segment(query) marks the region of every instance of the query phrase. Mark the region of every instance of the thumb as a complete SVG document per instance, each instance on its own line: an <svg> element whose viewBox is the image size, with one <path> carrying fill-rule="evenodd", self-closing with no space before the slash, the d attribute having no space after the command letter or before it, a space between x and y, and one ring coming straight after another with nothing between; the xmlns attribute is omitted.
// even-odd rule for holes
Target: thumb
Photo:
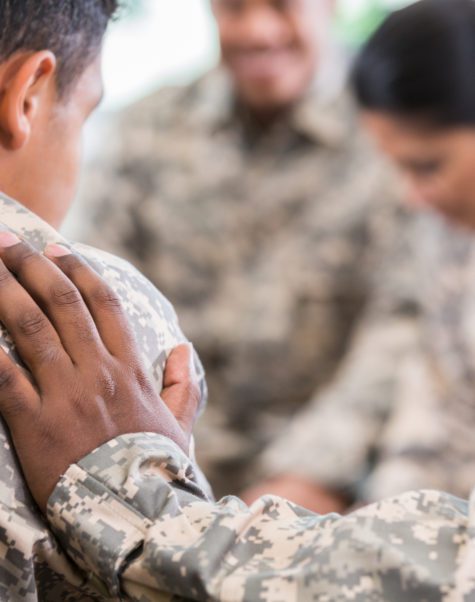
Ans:
<svg viewBox="0 0 475 602"><path fill-rule="evenodd" d="M187 437L191 436L192 431L200 403L200 389L193 361L193 346L189 343L185 343L175 348L171 353L167 361L164 374L164 388L161 395L163 400L175 417L184 431Z"/></svg>

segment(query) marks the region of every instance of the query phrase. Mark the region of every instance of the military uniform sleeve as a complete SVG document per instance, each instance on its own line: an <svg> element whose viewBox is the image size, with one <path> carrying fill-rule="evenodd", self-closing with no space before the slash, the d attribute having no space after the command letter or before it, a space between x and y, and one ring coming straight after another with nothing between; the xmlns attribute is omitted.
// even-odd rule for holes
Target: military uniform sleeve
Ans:
<svg viewBox="0 0 475 602"><path fill-rule="evenodd" d="M413 362L409 358L398 396L397 405L379 436L378 463L365 482L362 498L368 500L381 499L417 487L441 489L464 498L470 495L473 485L473 477L475 466L475 452L473 444L473 421L457 405L456 392L447 391L444 380L435 363L426 358Z"/></svg>
<svg viewBox="0 0 475 602"><path fill-rule="evenodd" d="M325 390L318 393L310 403L295 418L288 429L266 450L261 459L261 474L270 477L285 474L293 474L333 490L347 493L351 497L362 499L362 486L371 467L372 456L378 447L381 433L395 409L406 362L418 357L416 350L418 346L419 329L417 315L401 314L381 316L369 315L361 324L353 339L352 345L335 377ZM364 495L372 493L377 489L367 488ZM384 471L380 471L380 480L385 480ZM370 502L379 498L372 497L363 499Z"/></svg>
<svg viewBox="0 0 475 602"><path fill-rule="evenodd" d="M318 516L279 498L265 497L248 507L236 498L225 498L215 505L195 485L192 465L175 445L159 435L140 434L124 436L109 442L69 469L51 496L48 511L49 519L65 550L81 569L91 573L117 598L138 601L180 599L240 601L354 600L402 600L406 602L426 600L471 600L475 593L475 581L472 568L474 552L473 529L474 505L443 494L429 491L411 493L370 506L343 518L337 515Z"/></svg>
<svg viewBox="0 0 475 602"><path fill-rule="evenodd" d="M367 304L359 319L338 370L325 388L317 392L307 405L295 418L288 429L268 447L261 459L261 476L268 477L285 474L294 474L327 488L346 493L358 500L375 501L377 497L365 498L361 496L376 492L377 488L365 487L365 478L373 469L382 430L386 427L399 403L399 393L407 362L418 363L421 353L421 303L417 293L417 266L414 246L418 225L416 220L404 213L399 214L387 211L375 222L373 241L384 238L384 242L373 242L364 270L372 275ZM380 482L384 487L385 472L380 470Z"/></svg>

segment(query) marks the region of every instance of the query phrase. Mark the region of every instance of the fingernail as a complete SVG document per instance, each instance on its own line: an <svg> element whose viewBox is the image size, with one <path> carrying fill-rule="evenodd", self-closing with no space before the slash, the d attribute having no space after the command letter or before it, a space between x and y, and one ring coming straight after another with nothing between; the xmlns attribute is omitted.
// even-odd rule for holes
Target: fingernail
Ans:
<svg viewBox="0 0 475 602"><path fill-rule="evenodd" d="M72 254L71 250L64 246L57 244L48 244L45 249L44 253L48 256L54 258L59 258L67 256Z"/></svg>
<svg viewBox="0 0 475 602"><path fill-rule="evenodd" d="M0 231L0 247L5 248L9 248L21 243L20 238L11 232L7 231Z"/></svg>

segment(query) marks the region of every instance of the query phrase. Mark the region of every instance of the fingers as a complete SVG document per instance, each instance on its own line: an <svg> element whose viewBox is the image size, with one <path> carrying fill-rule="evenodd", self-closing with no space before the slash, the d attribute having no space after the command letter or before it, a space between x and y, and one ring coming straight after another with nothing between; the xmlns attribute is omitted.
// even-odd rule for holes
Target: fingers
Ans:
<svg viewBox="0 0 475 602"><path fill-rule="evenodd" d="M111 354L117 357L123 357L127 354L136 353L134 348L135 341L120 300L110 286L79 256L70 252L64 247L60 245L49 245L45 250L45 255L56 264L77 288L89 309L97 328L102 341Z"/></svg>
<svg viewBox="0 0 475 602"><path fill-rule="evenodd" d="M41 388L45 385L44 378L48 371L65 369L71 363L54 328L33 299L12 275L0 259L0 320L4 325L13 339L23 360L29 367L37 384Z"/></svg>
<svg viewBox="0 0 475 602"><path fill-rule="evenodd" d="M28 380L19 366L14 363L4 350L0 348L0 413L6 421L10 429L14 430L17 423L32 415L35 410L39 410L41 404L40 399L32 384Z"/></svg>
<svg viewBox="0 0 475 602"><path fill-rule="evenodd" d="M161 396L187 435L191 434L196 419L196 415L200 400L200 389L197 381L196 372L193 363L193 349L191 344L183 344L174 349L169 356L164 373L164 387Z"/></svg>
<svg viewBox="0 0 475 602"><path fill-rule="evenodd" d="M68 355L75 363L87 358L93 359L95 349L102 348L102 343L90 313L79 292L72 282L49 260L25 242L14 243L16 238L10 233L0 233L0 255L8 269L16 275L20 283L43 309L54 327Z"/></svg>

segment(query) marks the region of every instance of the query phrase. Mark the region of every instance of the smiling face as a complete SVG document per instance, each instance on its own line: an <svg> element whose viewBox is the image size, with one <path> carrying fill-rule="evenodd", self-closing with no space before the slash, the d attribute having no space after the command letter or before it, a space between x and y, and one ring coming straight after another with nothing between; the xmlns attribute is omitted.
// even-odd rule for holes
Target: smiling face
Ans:
<svg viewBox="0 0 475 602"><path fill-rule="evenodd" d="M442 128L417 126L415 122L405 121L385 113L366 111L363 115L363 121L383 153L395 164L404 176L408 186L410 201L415 204L429 207L443 215L451 221L475 229L475 128L467 127Z"/></svg>
<svg viewBox="0 0 475 602"><path fill-rule="evenodd" d="M15 199L57 228L63 220L75 195L81 158L81 137L84 124L102 97L102 83L100 57L94 59L72 85L65 97L58 97L56 78L56 59L49 51L16 56L0 66L0 89L2 101L0 105L0 190Z"/></svg>
<svg viewBox="0 0 475 602"><path fill-rule="evenodd" d="M214 8L220 36L223 62L231 74L238 96L245 105L257 111L263 112L277 110L292 105L304 95L315 76L322 33L327 28L331 12L331 0L214 0Z"/></svg>

